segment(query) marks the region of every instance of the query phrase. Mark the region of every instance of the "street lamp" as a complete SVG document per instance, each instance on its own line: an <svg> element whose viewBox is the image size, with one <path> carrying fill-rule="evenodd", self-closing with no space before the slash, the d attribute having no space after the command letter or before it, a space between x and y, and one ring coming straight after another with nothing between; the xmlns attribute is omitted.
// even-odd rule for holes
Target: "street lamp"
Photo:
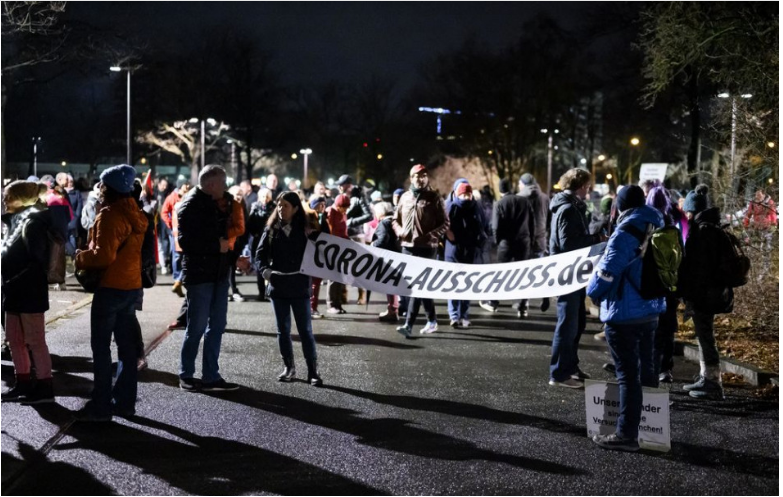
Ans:
<svg viewBox="0 0 783 497"><path fill-rule="evenodd" d="M313 153L309 147L305 149L301 149L300 152L304 157L304 165L303 186L302 184L303 189L307 189L308 167L308 156Z"/></svg>
<svg viewBox="0 0 783 497"><path fill-rule="evenodd" d="M730 164L730 178L734 178L734 177L736 142L736 122L737 110L736 97L727 92L723 92L717 95L720 98L731 98L731 102L732 108L731 141ZM748 99L752 97L753 94L745 93L740 95L741 98Z"/></svg>
<svg viewBox="0 0 783 497"><path fill-rule="evenodd" d="M553 144L553 134L559 134L559 129L550 130L546 128L539 130L543 134L548 134L547 157L547 194L551 193L552 185L552 176L553 154L554 147Z"/></svg>
<svg viewBox="0 0 783 497"><path fill-rule="evenodd" d="M200 122L200 163L201 169L205 168L205 122L212 126L216 126L217 122L214 118L200 119L194 117L194 118L189 119L189 123L195 124Z"/></svg>
<svg viewBox="0 0 783 497"><path fill-rule="evenodd" d="M632 154L633 148L631 147L636 147L640 145L640 139L637 137L632 137L629 142L631 146L628 150L629 160L627 174L627 180L629 184L632 183L632 175L633 167Z"/></svg>
<svg viewBox="0 0 783 497"><path fill-rule="evenodd" d="M127 87L126 112L127 116L126 129L127 133L126 134L126 162L128 165L132 165L131 138L131 67L110 66L110 71L115 72L126 71L127 75Z"/></svg>

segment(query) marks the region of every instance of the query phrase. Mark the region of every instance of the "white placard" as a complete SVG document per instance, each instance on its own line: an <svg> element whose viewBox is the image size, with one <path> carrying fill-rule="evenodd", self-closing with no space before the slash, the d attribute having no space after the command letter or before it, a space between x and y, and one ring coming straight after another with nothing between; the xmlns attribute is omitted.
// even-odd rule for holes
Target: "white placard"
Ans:
<svg viewBox="0 0 783 497"><path fill-rule="evenodd" d="M668 390L643 387L642 419L639 428L639 443L641 448L665 452L671 451L669 395ZM615 432L620 409L619 388L618 383L585 380L585 400L587 424L587 433L589 437L598 434L607 435Z"/></svg>
<svg viewBox="0 0 783 497"><path fill-rule="evenodd" d="M668 168L668 163L645 163L641 165L640 174L640 182L647 180L657 180L662 183L665 179Z"/></svg>
<svg viewBox="0 0 783 497"><path fill-rule="evenodd" d="M304 274L350 285L385 294L429 298L464 300L507 300L551 297L571 293L587 286L594 269L602 255L605 243L548 257L519 262L481 265L450 263L411 256L381 249L326 234L319 234L316 240L308 242L300 270Z"/></svg>

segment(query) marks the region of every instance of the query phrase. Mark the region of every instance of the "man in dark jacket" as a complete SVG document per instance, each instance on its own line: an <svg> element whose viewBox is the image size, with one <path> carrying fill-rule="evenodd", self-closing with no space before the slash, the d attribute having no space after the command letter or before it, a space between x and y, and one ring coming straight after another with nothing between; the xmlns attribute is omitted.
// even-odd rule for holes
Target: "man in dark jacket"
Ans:
<svg viewBox="0 0 783 497"><path fill-rule="evenodd" d="M368 203L362 193L361 189L354 189L354 181L349 175L345 174L338 178L337 184L341 194L344 194L350 197L350 205L346 213L349 239L358 243L364 244L364 224L373 220L373 215ZM358 288L358 305L364 305L365 292L363 288Z"/></svg>
<svg viewBox="0 0 783 497"><path fill-rule="evenodd" d="M226 213L220 210L218 204L226 192L226 173L222 167L210 165L200 171L198 187L185 196L177 211L179 233L178 240L183 252L182 263L183 278L187 291L187 324L181 352L180 379L180 388L187 391L197 391L199 387L194 378L195 362L202 336L204 340L202 382L199 388L203 391L225 391L238 389L238 385L227 382L220 376L218 362L222 337L227 320L230 260L230 245L228 232L232 209L242 207L232 199Z"/></svg>
<svg viewBox="0 0 783 497"><path fill-rule="evenodd" d="M492 220L492 229L497 247L497 263L517 262L531 259L531 250L536 227L533 208L527 197L512 194L510 181L503 179L500 184L501 199L495 203ZM528 316L527 300L522 300L517 306L517 314L520 319ZM481 307L492 312L496 312L499 301L481 302Z"/></svg>
<svg viewBox="0 0 783 497"><path fill-rule="evenodd" d="M436 259L439 241L449 228L449 222L443 201L439 194L430 187L428 172L424 165L419 164L412 167L410 171L411 186L409 191L403 194L393 220L393 228L401 243L403 254L429 259ZM411 338L412 328L422 303L427 314L427 324L419 333L426 334L435 332L438 328L433 299L410 298L405 324L396 330L407 338Z"/></svg>
<svg viewBox="0 0 783 497"><path fill-rule="evenodd" d="M536 258L541 258L546 256L548 252L547 234L548 222L550 213L549 211L550 199L545 193L541 192L539 185L533 175L529 173L526 173L521 176L519 183L519 195L526 198L530 201L533 211L535 222L535 232L533 236L532 256ZM543 313L550 307L550 300L548 297L542 299L540 308Z"/></svg>
<svg viewBox="0 0 783 497"><path fill-rule="evenodd" d="M549 250L552 255L588 247L600 241L599 236L589 234L586 214L587 210L584 200L590 191L591 181L590 173L580 168L572 168L559 179L559 184L563 191L553 197L550 207L552 214ZM591 377L579 369L578 348L579 340L586 327L585 288L569 294L559 296L557 302L557 322L553 339L552 352L550 367L550 385L571 388L582 388L584 384L580 381Z"/></svg>
<svg viewBox="0 0 783 497"><path fill-rule="evenodd" d="M716 345L713 326L715 314L730 313L733 309L733 289L724 283L724 275L716 269L721 267L720 248L723 243L729 243L720 226L721 216L717 207L708 208L708 188L704 185L700 185L687 195L683 207L689 220L688 237L685 244L685 254L681 264L679 276L679 286L686 305L684 320L693 319L695 331L699 343L700 363L700 375L693 384L687 384L682 387L692 397L701 399L722 400L724 397L721 379L719 351Z"/></svg>

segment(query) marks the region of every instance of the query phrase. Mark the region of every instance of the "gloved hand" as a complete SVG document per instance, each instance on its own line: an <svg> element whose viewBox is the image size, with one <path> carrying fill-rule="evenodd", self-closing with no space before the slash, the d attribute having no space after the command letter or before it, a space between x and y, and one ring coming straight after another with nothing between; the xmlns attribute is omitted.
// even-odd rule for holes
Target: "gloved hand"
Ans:
<svg viewBox="0 0 783 497"><path fill-rule="evenodd" d="M264 280L269 281L271 277L272 273L272 270L268 268L267 268L262 271L262 278L263 276Z"/></svg>

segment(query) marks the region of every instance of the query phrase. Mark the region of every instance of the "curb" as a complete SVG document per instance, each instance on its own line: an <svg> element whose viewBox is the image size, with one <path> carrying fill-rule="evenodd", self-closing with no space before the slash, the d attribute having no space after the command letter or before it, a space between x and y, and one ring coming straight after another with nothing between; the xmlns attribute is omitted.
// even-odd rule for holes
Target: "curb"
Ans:
<svg viewBox="0 0 783 497"><path fill-rule="evenodd" d="M755 367L735 360L730 358L721 358L721 371L743 376L746 382L754 386L764 386L771 383L777 386L777 380L778 374L760 369ZM699 363L699 347L686 342L676 341L674 354L684 356L686 360Z"/></svg>
<svg viewBox="0 0 783 497"><path fill-rule="evenodd" d="M93 299L93 295L88 295L88 296L79 301L65 309L59 312L49 319L46 320L45 325L49 326L48 325L68 315L77 310L90 304Z"/></svg>

